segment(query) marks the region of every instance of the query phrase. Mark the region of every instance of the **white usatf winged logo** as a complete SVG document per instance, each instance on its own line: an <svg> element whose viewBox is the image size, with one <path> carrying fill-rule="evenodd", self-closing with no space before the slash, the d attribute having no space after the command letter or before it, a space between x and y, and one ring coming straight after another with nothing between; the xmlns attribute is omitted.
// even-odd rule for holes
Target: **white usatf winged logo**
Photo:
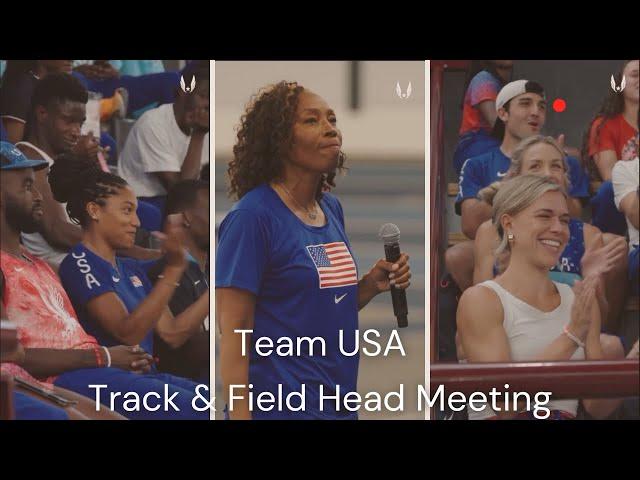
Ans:
<svg viewBox="0 0 640 480"><path fill-rule="evenodd" d="M182 90L186 93L190 93L194 91L196 84L196 79L193 75L190 86L187 86L184 80L183 76L181 76L180 81L180 85Z"/></svg>
<svg viewBox="0 0 640 480"><path fill-rule="evenodd" d="M399 82L397 82L396 87L396 93L398 97L402 99L406 99L409 98L412 92L412 86L410 81L409 83L406 92L407 93L403 93Z"/></svg>
<svg viewBox="0 0 640 480"><path fill-rule="evenodd" d="M626 83L626 79L624 75L623 74L620 86L617 86L616 83L614 76L612 74L611 79L611 87L615 93L620 93L625 89Z"/></svg>

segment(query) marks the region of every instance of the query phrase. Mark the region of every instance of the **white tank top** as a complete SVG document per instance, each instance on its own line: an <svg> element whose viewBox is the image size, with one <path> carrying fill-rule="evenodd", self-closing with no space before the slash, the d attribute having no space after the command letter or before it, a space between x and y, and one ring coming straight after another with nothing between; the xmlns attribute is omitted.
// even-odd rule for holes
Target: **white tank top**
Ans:
<svg viewBox="0 0 640 480"><path fill-rule="evenodd" d="M53 248L40 233L30 233L32 234L21 233L22 244L33 254L44 260L57 271L62 261L69 252ZM45 152L29 142L18 142L16 146L23 145L36 151L47 161L50 167L54 164L54 160ZM66 220L71 223L70 219L66 211L66 204L62 204Z"/></svg>
<svg viewBox="0 0 640 480"><path fill-rule="evenodd" d="M522 362L534 360L543 350L559 336L563 334L563 328L571 319L571 309L574 299L573 289L565 284L553 282L561 298L560 305L551 312L543 312L521 300L513 295L492 279L478 284L494 291L499 298L504 311L503 326L507 336L510 348L512 362ZM576 416L578 400L574 399L552 400L544 406L550 410L561 410ZM477 412L468 407L469 420L483 419L497 415L491 407L487 406L484 410ZM572 356L570 360L581 360L585 358L584 349L579 347ZM532 410L535 404L535 393L530 394ZM504 393L504 386L496 386L497 390ZM509 394L513 394L513 390L508 389Z"/></svg>

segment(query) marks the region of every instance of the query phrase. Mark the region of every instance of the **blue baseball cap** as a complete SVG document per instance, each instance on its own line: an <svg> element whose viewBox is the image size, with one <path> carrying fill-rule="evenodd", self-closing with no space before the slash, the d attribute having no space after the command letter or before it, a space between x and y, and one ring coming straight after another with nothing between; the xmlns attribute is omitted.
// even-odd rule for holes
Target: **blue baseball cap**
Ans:
<svg viewBox="0 0 640 480"><path fill-rule="evenodd" d="M18 149L12 143L4 141L0 141L0 170L14 170L32 168L35 170L39 170L47 167L49 163L45 160L30 160Z"/></svg>

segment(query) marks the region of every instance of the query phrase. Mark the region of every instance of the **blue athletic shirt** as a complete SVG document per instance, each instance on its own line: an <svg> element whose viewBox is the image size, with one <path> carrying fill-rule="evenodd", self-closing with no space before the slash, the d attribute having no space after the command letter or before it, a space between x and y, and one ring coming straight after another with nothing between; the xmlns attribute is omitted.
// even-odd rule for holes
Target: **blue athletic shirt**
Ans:
<svg viewBox="0 0 640 480"><path fill-rule="evenodd" d="M59 273L62 283L70 298L79 320L85 331L96 338L101 345L109 347L123 344L107 332L93 319L89 317L86 306L90 300L107 292L115 292L121 300L129 313L133 312L142 300L148 295L152 288L143 265L133 259L116 257L117 269L109 262L96 254L81 243L73 247L60 265ZM153 354L153 328L139 344L148 354Z"/></svg>
<svg viewBox="0 0 640 480"><path fill-rule="evenodd" d="M512 160L504 154L498 146L484 154L467 159L462 166L459 179L459 190L455 204L455 212L461 216L461 205L464 200L470 198L477 198L478 192L492 183L501 180L506 175ZM569 195L574 198L589 198L589 180L587 175L576 158L568 156L567 161L569 168L569 176L570 184Z"/></svg>
<svg viewBox="0 0 640 480"><path fill-rule="evenodd" d="M249 380L255 395L266 390L275 394L280 383L284 394L301 391L301 384L305 385L306 407L304 412L288 411L285 404L282 411L264 412L254 408L252 418L315 418L342 419L357 418L357 414L341 408L336 412L335 401L323 401L324 411L320 411L319 392L322 384L325 396L335 394L336 385L340 386L341 395L356 390L359 355L345 356L338 350L339 330L343 330L343 349L350 353L354 348L354 334L358 326L357 284L358 278L357 269L345 231L343 213L340 203L332 194L325 193L319 203L326 217L326 224L321 227L307 226L284 204L276 192L266 183L248 192L233 207L220 226L216 260L216 287L234 287L250 291L256 295L254 323L250 356ZM303 337L322 337L326 344L325 356L316 341L312 357L306 342L299 356L278 356L275 352L278 337L288 337L296 345L296 338ZM270 337L274 344L274 352L268 356L259 356L254 348L257 337Z"/></svg>

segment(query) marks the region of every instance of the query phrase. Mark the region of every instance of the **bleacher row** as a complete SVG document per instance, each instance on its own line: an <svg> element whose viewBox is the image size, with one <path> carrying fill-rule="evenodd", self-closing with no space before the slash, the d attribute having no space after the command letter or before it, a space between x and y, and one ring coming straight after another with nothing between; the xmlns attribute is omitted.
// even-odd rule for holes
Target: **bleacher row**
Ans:
<svg viewBox="0 0 640 480"><path fill-rule="evenodd" d="M178 61L161 72L136 75L121 72L107 76L98 72L106 61L90 61L87 65L68 60L12 60L0 82L0 104L2 152L3 194L12 195L22 178L32 175L24 203L33 202L33 233L42 236L42 252L28 243L26 221L29 210L3 201L3 221L12 213L21 217L12 225L10 242L2 235L2 301L0 333L2 372L0 387L0 419L64 419L144 418L145 412L130 411L120 403L99 414L86 389L87 383L126 383L124 390L142 389L145 394L157 389L159 379L194 396L196 384L209 382L208 220L195 213L208 212L209 187L202 166L208 163L209 101L209 61ZM91 273L88 288L114 288L116 304L104 304L88 317L81 313L94 297L82 298L76 289L87 267ZM126 321L136 314L138 321L126 326L152 325L143 332L103 330L102 315L115 313ZM76 249L86 249L88 230L101 239L105 250L92 255L82 270L75 270ZM180 235L172 218L167 223L165 244L150 234L163 229L164 215L173 214L196 217L182 223ZM175 418L204 419L209 415L189 403L179 409ZM183 161L192 139L197 146L188 157L190 171L176 176L173 163ZM12 301L33 283L36 294L24 297L29 309L12 309ZM173 289L152 302L161 314L141 307L158 289L170 285ZM148 212L150 205L157 212L155 228L145 228L142 212ZM180 76L199 80L196 88L180 91ZM144 159L154 158L159 178L143 170ZM140 185L151 176L161 187L157 195ZM118 209L118 214L108 207L124 200L134 206L138 197L138 208ZM86 374L88 379L61 385L63 377ZM40 107L57 120L45 122L33 112ZM87 214L86 207L91 201L101 206L100 215ZM105 260L113 264L119 276L100 270ZM53 304L39 288L43 283L56 298ZM38 204L48 222L35 223ZM48 350L31 363L29 356L33 350ZM128 172L117 168L126 165L129 158L136 168ZM175 274L172 281L161 281L172 267ZM118 379L105 380L112 372L117 368ZM135 141L142 137L151 141L141 146ZM65 319L64 331L57 322L63 314ZM94 320L100 327L85 331ZM49 163L50 168L42 179L39 175ZM61 216L56 202L66 205ZM141 136L130 134L134 124ZM90 363L84 352L92 349ZM33 318L46 324L34 326ZM153 418L162 419L163 412Z"/></svg>

